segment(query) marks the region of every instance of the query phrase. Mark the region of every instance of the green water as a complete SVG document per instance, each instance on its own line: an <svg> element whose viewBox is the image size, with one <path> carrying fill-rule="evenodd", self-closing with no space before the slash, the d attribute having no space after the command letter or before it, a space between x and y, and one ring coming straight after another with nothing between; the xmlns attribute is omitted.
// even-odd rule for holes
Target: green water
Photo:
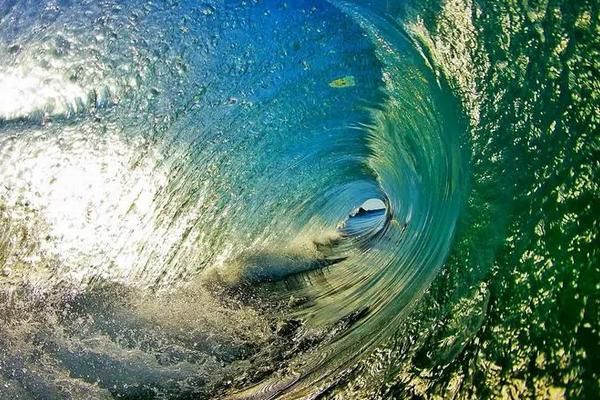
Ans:
<svg viewBox="0 0 600 400"><path fill-rule="evenodd" d="M471 191L460 218L455 242L449 257L433 285L387 347L374 355L352 375L339 397L361 392L380 397L409 398L596 398L599 394L600 341L598 232L599 198L598 175L600 141L598 135L600 85L598 72L600 67L599 4L593 1L562 2L558 1L472 2L452 1L417 6L408 13L420 23L416 35L426 54L445 72L471 120L468 144L471 155Z"/></svg>

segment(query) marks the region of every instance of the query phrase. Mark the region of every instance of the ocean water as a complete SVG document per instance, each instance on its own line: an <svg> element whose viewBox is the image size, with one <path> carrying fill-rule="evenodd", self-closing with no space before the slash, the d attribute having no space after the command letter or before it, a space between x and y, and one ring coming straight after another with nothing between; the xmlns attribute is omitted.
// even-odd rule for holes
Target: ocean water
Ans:
<svg viewBox="0 0 600 400"><path fill-rule="evenodd" d="M352 1L0 0L0 399L259 399L263 398L366 399L598 398L600 394L600 264L597 238L599 207L600 14L597 1L526 1L446 0Z"/></svg>

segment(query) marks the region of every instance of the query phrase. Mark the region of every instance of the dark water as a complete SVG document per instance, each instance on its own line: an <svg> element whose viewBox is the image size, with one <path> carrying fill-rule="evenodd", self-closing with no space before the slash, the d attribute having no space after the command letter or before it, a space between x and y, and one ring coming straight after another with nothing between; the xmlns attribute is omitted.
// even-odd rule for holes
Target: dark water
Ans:
<svg viewBox="0 0 600 400"><path fill-rule="evenodd" d="M0 1L0 399L167 398L596 398L600 396L598 211L599 117L599 5L594 1L295 1L200 2L186 1ZM385 204L385 210L356 213L363 201L376 198Z"/></svg>

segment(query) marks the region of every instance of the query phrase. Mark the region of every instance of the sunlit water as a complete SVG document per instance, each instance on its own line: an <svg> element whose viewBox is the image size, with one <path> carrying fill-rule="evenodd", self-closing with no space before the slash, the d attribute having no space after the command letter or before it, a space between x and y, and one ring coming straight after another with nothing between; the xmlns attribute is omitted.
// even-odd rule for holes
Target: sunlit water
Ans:
<svg viewBox="0 0 600 400"><path fill-rule="evenodd" d="M0 1L0 399L175 398L596 398L599 394L599 337L598 182L599 14L596 2L398 1L195 2L191 1Z"/></svg>

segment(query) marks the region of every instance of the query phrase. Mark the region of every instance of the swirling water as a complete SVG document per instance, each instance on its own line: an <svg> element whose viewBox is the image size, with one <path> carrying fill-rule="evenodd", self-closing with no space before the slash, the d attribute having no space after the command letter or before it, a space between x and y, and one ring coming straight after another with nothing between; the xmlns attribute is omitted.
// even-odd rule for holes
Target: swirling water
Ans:
<svg viewBox="0 0 600 400"><path fill-rule="evenodd" d="M598 4L594 1L291 1L7 1L0 2L0 398L537 398L595 398L599 395L598 224ZM358 209L368 199L378 199L385 209L363 212Z"/></svg>

